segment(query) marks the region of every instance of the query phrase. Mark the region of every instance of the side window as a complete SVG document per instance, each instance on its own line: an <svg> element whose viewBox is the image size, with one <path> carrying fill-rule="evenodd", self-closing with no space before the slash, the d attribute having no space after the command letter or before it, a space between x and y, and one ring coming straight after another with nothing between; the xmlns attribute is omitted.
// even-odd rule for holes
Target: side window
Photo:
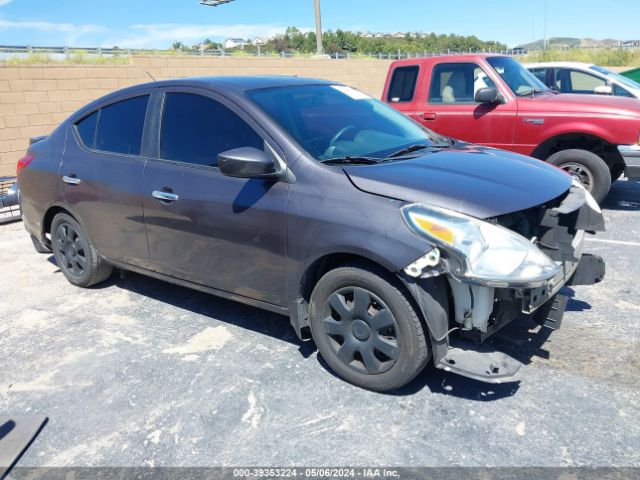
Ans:
<svg viewBox="0 0 640 480"><path fill-rule="evenodd" d="M95 148L101 151L134 155L140 155L144 124L149 96L147 95L126 100L101 108L96 135Z"/></svg>
<svg viewBox="0 0 640 480"><path fill-rule="evenodd" d="M578 71L573 70L575 71L571 71L571 76L572 88L574 92L579 93L595 93L595 88L602 86L606 86L606 81L598 77Z"/></svg>
<svg viewBox="0 0 640 480"><path fill-rule="evenodd" d="M162 120L160 146L160 158L206 166L217 166L217 155L229 149L244 147L253 147L264 150L264 141L245 121L224 105L210 98L200 95L185 93L167 93L165 99Z"/></svg>
<svg viewBox="0 0 640 480"><path fill-rule="evenodd" d="M407 67L399 67L394 70L390 84L387 101L395 103L402 102L408 102L413 99L417 82L419 71L419 66L409 66Z"/></svg>
<svg viewBox="0 0 640 480"><path fill-rule="evenodd" d="M85 118L76 123L76 127L81 139L85 146L94 150L95 146L95 136L99 112L100 111L96 111Z"/></svg>
<svg viewBox="0 0 640 480"><path fill-rule="evenodd" d="M437 65L433 68L430 88L429 93L429 103L452 104L471 104L475 103L475 93L482 88L495 87L495 83L491 79L478 65L471 63L444 63Z"/></svg>
<svg viewBox="0 0 640 480"><path fill-rule="evenodd" d="M537 69L532 69L531 72L544 84L548 86L549 86L547 82L547 69L541 68L535 68Z"/></svg>
<svg viewBox="0 0 640 480"><path fill-rule="evenodd" d="M633 97L633 96L630 92L616 84L613 84L613 92L615 96L629 97Z"/></svg>

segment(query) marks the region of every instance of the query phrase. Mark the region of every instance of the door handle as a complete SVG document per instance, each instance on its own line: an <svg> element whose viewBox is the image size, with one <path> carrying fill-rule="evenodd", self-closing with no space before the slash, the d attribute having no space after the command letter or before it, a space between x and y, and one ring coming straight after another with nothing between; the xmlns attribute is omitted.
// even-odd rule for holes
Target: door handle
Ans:
<svg viewBox="0 0 640 480"><path fill-rule="evenodd" d="M77 185L79 184L83 181L74 175L66 176L66 175L62 177L62 181L67 184L72 185Z"/></svg>
<svg viewBox="0 0 640 480"><path fill-rule="evenodd" d="M176 194L168 192L155 190L157 191L152 191L152 196L157 199L162 201L164 203L170 203L179 200L179 196Z"/></svg>
<svg viewBox="0 0 640 480"><path fill-rule="evenodd" d="M422 119L427 121L431 121L436 119L436 113L423 113L422 115Z"/></svg>

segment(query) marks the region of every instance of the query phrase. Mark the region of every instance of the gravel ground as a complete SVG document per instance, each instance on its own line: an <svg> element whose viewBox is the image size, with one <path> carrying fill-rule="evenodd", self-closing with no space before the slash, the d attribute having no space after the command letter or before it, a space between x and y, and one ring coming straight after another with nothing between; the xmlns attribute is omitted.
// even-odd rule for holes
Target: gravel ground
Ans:
<svg viewBox="0 0 640 480"><path fill-rule="evenodd" d="M640 302L637 291L640 274L640 183L616 182L606 205L607 232L588 242L586 250L603 256L607 262L607 277L601 285L566 290L572 297L560 331L538 330L526 318L509 326L498 340L515 356L525 362L518 383L488 385L429 368L405 389L394 394L375 394L346 384L329 372L311 343L298 342L286 318L137 275L113 279L99 288L81 290L67 283L50 256L36 254L20 222L0 227L0 314L0 414L49 416L49 423L21 461L20 466L218 466L222 465L487 466L640 466L640 345Z"/></svg>

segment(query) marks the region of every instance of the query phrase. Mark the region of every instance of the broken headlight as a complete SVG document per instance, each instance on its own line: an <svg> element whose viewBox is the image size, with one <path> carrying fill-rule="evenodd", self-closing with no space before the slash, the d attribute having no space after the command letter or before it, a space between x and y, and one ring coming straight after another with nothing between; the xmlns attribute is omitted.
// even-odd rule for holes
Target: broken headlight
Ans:
<svg viewBox="0 0 640 480"><path fill-rule="evenodd" d="M414 204L402 208L403 218L410 229L416 234L425 238L441 248L445 252L450 272L457 278L497 287L518 286L535 286L540 285L552 278L559 272L559 267L532 243L522 236L500 226L455 212L436 207Z"/></svg>

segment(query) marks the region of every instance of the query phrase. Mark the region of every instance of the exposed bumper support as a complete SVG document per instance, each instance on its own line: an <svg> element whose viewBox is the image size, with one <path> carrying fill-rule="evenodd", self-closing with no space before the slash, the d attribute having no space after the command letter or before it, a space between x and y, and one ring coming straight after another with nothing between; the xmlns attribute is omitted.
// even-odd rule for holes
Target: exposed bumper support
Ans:
<svg viewBox="0 0 640 480"><path fill-rule="evenodd" d="M605 263L603 259L596 255L588 254L584 254L581 259L575 272L568 285L592 285L601 282L605 275Z"/></svg>
<svg viewBox="0 0 640 480"><path fill-rule="evenodd" d="M618 145L618 150L624 160L625 164L625 175L630 179L640 179L640 145Z"/></svg>
<svg viewBox="0 0 640 480"><path fill-rule="evenodd" d="M475 345L470 342L456 341L456 346L451 346L444 357L436 364L437 368L487 383L503 383L515 381L516 375L523 364L519 361L504 353L496 351L489 347Z"/></svg>

